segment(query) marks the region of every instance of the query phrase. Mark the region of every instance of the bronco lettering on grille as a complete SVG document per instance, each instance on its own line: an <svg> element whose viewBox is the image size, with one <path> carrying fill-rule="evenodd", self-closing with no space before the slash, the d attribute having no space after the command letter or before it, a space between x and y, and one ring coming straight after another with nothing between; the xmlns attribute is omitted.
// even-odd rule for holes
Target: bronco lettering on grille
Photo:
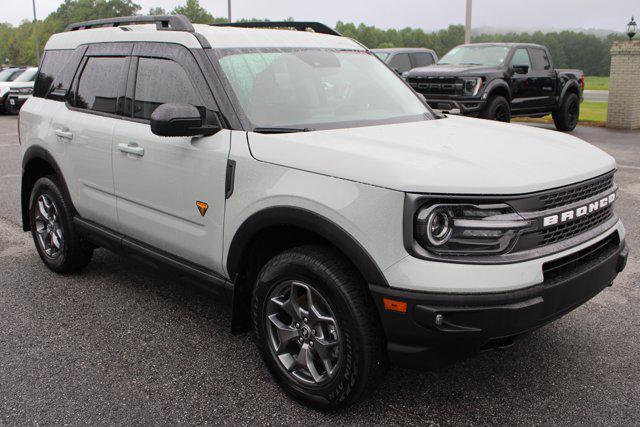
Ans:
<svg viewBox="0 0 640 427"><path fill-rule="evenodd" d="M543 227L547 227L570 221L584 216L590 214L611 204L616 200L616 193L614 192L607 196L598 200L589 203L583 206L562 212L558 214L547 216L543 218Z"/></svg>

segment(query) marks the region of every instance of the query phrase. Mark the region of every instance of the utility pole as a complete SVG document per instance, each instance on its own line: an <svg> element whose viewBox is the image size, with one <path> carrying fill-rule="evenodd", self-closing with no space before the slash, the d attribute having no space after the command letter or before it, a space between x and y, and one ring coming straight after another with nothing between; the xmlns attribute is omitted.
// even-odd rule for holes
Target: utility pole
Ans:
<svg viewBox="0 0 640 427"><path fill-rule="evenodd" d="M228 22L230 22L232 21L231 6L231 0L228 0Z"/></svg>
<svg viewBox="0 0 640 427"><path fill-rule="evenodd" d="M38 33L37 22L36 11L35 0L32 0L33 10L33 20L35 36L35 48L36 52L37 64L39 67L40 61L39 44Z"/></svg>
<svg viewBox="0 0 640 427"><path fill-rule="evenodd" d="M466 14L465 35L465 44L467 44L471 43L471 31L472 9L472 0L466 0Z"/></svg>

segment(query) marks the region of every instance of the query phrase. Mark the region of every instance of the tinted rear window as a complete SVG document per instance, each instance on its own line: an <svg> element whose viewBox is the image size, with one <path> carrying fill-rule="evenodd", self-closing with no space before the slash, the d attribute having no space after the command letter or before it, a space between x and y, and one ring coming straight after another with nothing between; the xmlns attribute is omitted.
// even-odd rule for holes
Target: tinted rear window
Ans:
<svg viewBox="0 0 640 427"><path fill-rule="evenodd" d="M533 58L534 68L538 70L549 70L551 67L549 59L545 51L541 49L535 48L530 50Z"/></svg>
<svg viewBox="0 0 640 427"><path fill-rule="evenodd" d="M75 107L106 113L116 114L118 93L121 87L123 80L125 67L127 63L125 57L89 57L80 77L78 83L74 103Z"/></svg>
<svg viewBox="0 0 640 427"><path fill-rule="evenodd" d="M40 97L46 97L50 91L52 84L55 79L59 77L65 65L71 56L73 50L53 50L49 51L46 51L38 74L36 79L33 96Z"/></svg>

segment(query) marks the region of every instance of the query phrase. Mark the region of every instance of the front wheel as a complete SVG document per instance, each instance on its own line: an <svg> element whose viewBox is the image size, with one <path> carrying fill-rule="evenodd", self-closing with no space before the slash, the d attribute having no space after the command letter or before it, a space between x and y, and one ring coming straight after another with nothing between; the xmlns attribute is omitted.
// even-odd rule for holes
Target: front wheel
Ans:
<svg viewBox="0 0 640 427"><path fill-rule="evenodd" d="M499 96L495 96L490 98L481 114L480 113L480 118L497 121L504 122L510 122L511 118L511 113L509 103L505 97Z"/></svg>
<svg viewBox="0 0 640 427"><path fill-rule="evenodd" d="M557 111L554 111L552 115L556 129L560 131L570 131L574 130L578 123L580 112L580 101L577 95L573 93L568 93Z"/></svg>
<svg viewBox="0 0 640 427"><path fill-rule="evenodd" d="M265 265L258 276L252 302L252 316L257 345L264 360L274 377L289 395L317 409L331 410L351 405L372 390L383 372L383 341L380 323L368 290L353 267L338 254L327 248L319 246L305 246L292 249L276 256Z"/></svg>

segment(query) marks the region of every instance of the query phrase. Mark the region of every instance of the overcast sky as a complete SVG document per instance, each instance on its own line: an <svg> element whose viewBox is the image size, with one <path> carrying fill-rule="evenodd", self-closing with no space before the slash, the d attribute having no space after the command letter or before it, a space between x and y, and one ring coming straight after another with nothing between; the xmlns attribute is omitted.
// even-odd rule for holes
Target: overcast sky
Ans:
<svg viewBox="0 0 640 427"><path fill-rule="evenodd" d="M358 23L362 22L382 28L418 27L429 31L444 28L451 24L463 24L465 14L465 0L232 0L233 19L246 18L268 18L274 20L291 16L298 20L314 20L333 25L339 20ZM595 28L623 31L632 14L640 18L640 0L473 0L473 26L484 26L531 29L568 28ZM16 24L25 19L32 19L31 0L0 0L1 8L0 20ZM135 0L145 14L153 6L164 7L168 12L177 5L183 4L185 0ZM227 16L227 0L200 0L200 4L216 16ZM35 0L39 17L44 17L57 8L62 0Z"/></svg>

